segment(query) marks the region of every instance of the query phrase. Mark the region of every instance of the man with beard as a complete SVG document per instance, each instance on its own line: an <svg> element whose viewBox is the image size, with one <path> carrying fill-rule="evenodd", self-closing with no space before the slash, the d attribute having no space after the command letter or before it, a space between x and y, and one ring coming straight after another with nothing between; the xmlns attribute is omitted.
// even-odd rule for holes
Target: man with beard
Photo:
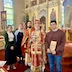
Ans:
<svg viewBox="0 0 72 72"><path fill-rule="evenodd" d="M26 65L30 66L31 62L30 53L30 46L29 37L31 33L34 29L33 27L32 29L32 23L33 22L29 21L27 23L27 28L24 33L24 36L23 37L21 46L24 46L25 60L25 65L28 66Z"/></svg>

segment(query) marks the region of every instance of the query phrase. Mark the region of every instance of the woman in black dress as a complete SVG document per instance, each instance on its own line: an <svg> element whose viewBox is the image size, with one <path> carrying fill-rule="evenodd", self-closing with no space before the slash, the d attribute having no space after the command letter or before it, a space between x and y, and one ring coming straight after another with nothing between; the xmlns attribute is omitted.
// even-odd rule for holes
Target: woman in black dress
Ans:
<svg viewBox="0 0 72 72"><path fill-rule="evenodd" d="M16 55L18 59L18 56L20 60L19 63L22 64L23 64L23 57L21 48L21 44L23 36L23 30L24 32L23 28L23 24L21 23L19 26L18 30L15 31L16 44Z"/></svg>
<svg viewBox="0 0 72 72"><path fill-rule="evenodd" d="M5 39L5 44L6 42L5 47L5 60L8 62L5 64L9 65L7 66L7 70L10 70L10 65L12 65L12 68L15 69L17 68L14 66L14 64L16 61L16 56L15 49L15 45L16 41L15 43L15 37L12 31L12 26L10 25L8 25L7 30L4 35Z"/></svg>

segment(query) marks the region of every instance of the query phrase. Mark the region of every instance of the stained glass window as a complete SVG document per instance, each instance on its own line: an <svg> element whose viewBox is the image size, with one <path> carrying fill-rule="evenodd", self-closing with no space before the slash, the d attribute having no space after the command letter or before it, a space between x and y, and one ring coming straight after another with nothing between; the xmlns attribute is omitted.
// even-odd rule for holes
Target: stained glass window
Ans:
<svg viewBox="0 0 72 72"><path fill-rule="evenodd" d="M14 13L13 4L13 0L4 0L4 11L6 11L7 15L7 25L12 25L13 29L14 27Z"/></svg>
<svg viewBox="0 0 72 72"><path fill-rule="evenodd" d="M62 4L64 4L64 0L61 0L62 8L62 26L65 26L64 21L64 13L65 13L64 9L64 5Z"/></svg>
<svg viewBox="0 0 72 72"><path fill-rule="evenodd" d="M62 26L64 26L64 6L62 6Z"/></svg>

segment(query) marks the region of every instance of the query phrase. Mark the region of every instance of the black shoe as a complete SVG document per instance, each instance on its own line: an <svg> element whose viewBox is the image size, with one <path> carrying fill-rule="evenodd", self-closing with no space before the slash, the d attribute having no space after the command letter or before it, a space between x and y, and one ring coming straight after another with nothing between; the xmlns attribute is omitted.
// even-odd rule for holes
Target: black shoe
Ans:
<svg viewBox="0 0 72 72"><path fill-rule="evenodd" d="M31 67L27 65L26 67L29 68Z"/></svg>
<svg viewBox="0 0 72 72"><path fill-rule="evenodd" d="M46 72L45 68L44 71L45 72Z"/></svg>
<svg viewBox="0 0 72 72"><path fill-rule="evenodd" d="M18 63L21 65L25 64L24 63L23 59L22 61L21 59Z"/></svg>

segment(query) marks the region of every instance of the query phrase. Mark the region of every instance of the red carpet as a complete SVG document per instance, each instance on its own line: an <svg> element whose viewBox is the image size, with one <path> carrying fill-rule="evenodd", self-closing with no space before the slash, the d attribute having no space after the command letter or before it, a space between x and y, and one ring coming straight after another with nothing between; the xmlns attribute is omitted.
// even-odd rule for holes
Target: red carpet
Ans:
<svg viewBox="0 0 72 72"><path fill-rule="evenodd" d="M72 44L66 43L65 47L64 56L62 63L62 69L63 71L61 72L72 72ZM12 67L10 71L7 72L23 72L28 68L24 65L21 66L17 63L14 65L18 68L15 70L12 69ZM4 60L4 50L0 50L0 60ZM50 72L49 65L46 65L46 72ZM7 66L5 64L4 68L6 69ZM67 57L68 57L68 58L67 59Z"/></svg>
<svg viewBox="0 0 72 72"><path fill-rule="evenodd" d="M17 62L16 65L17 69L15 70L12 69L12 67L10 71L7 72L24 72L27 68L27 67L23 65L21 67ZM69 64L70 65L66 64L67 65L64 64L62 65L63 67L62 71L63 70L62 72L72 72L72 63L71 65ZM46 65L46 72L50 72L50 70L48 65ZM5 70L7 66L4 66ZM56 71L55 70L55 72L56 72Z"/></svg>
<svg viewBox="0 0 72 72"><path fill-rule="evenodd" d="M12 67L10 71L7 72L24 72L27 68L27 67L23 65L21 66L20 64L16 63L16 65L15 65L17 69L15 70L12 69ZM5 70L7 67L8 66L4 66Z"/></svg>

